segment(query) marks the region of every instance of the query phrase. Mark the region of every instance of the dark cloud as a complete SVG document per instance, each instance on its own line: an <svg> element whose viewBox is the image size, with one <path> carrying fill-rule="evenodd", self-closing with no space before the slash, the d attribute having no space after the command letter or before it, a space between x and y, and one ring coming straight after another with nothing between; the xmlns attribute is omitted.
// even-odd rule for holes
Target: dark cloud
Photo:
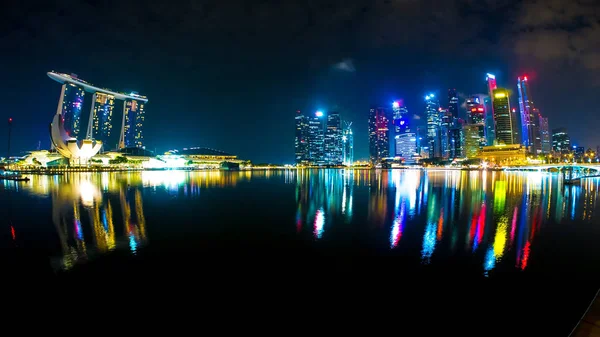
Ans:
<svg viewBox="0 0 600 337"><path fill-rule="evenodd" d="M572 64L580 66L592 71L600 71L600 2L577 0L573 1L550 0L546 1L528 1L523 4L516 19L513 32L514 36L513 47L517 56L536 60Z"/></svg>

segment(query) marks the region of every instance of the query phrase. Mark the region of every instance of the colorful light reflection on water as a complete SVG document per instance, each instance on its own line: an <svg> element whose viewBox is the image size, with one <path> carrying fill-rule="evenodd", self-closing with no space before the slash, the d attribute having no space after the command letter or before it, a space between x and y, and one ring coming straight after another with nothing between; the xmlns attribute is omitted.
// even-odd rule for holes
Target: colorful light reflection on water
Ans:
<svg viewBox="0 0 600 337"><path fill-rule="evenodd" d="M49 200L49 213L60 243L60 255L53 258L59 268L68 269L79 263L115 250L138 254L149 242L150 233L160 236L165 230L182 231L189 230L169 221L173 215L186 225L228 228L219 220L224 216L250 231L253 218L260 218L266 227L290 238L326 247L333 242L347 242L349 247L361 245L376 248L391 255L411 256L427 267L442 264L451 256L468 256L483 275L491 277L498 272L525 272L537 266L547 253L541 247L549 226L553 226L553 235L572 226L583 224L589 236L593 224L597 222L599 178L583 180L578 186L565 186L557 175L535 172L531 173L401 170L306 170L234 172L208 171L204 172L158 171L124 173L68 174L59 177L33 176L29 182L18 184L4 182L0 187L0 193L14 193L32 198ZM14 240L26 240L16 214L11 219L5 236ZM148 202L152 202L153 216L147 217ZM248 201L253 205L244 212L238 212ZM172 211L180 203L186 203L187 207ZM207 221L197 221L199 215Z"/></svg>

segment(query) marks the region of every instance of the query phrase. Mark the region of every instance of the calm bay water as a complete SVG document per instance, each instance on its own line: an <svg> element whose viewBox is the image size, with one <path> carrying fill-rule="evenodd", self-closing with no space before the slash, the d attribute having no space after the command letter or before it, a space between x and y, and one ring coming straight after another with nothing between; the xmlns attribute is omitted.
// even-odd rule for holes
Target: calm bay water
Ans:
<svg viewBox="0 0 600 337"><path fill-rule="evenodd" d="M129 173L83 173L60 176L31 176L32 180L26 183L0 182L2 205L0 244L5 255L12 251L23 251L37 263L20 266L21 260L9 260L8 264L16 268L39 268L52 275L83 271L96 262L118 263L135 260L149 251L159 255L173 250L194 260L194 248L210 247L220 254L235 252L236 245L244 246L245 252L257 250L274 256L291 254L324 257L343 257L350 261L345 270L366 266L357 261L375 256L397 257L387 264L394 271L410 270L410 275L446 275L478 280L499 280L516 283L533 277L552 280L597 281L600 262L600 206L597 201L600 179L588 179L575 186L565 186L557 175L538 173L396 170L307 170L291 171L210 172L158 171ZM564 313L570 314L563 328L567 329L581 314L596 289L583 286L561 294L575 301Z"/></svg>

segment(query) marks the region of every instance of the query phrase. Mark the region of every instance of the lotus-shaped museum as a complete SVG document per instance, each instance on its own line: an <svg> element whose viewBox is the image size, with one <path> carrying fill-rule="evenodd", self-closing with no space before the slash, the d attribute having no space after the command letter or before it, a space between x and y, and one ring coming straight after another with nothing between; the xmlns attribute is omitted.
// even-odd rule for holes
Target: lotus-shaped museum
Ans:
<svg viewBox="0 0 600 337"><path fill-rule="evenodd" d="M74 165L87 165L90 158L97 154L100 150L102 146L102 142L89 139L86 139L80 142L76 138L69 136L64 127L64 119L61 113L58 113L54 116L53 121L50 125L50 135L53 146L60 154L69 159L70 163Z"/></svg>

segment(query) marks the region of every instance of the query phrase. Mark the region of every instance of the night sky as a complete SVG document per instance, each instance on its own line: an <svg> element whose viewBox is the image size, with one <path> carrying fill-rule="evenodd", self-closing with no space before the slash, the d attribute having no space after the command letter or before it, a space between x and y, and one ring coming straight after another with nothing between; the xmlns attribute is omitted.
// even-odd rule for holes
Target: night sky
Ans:
<svg viewBox="0 0 600 337"><path fill-rule="evenodd" d="M593 0L535 1L448 0L444 1L390 0L344 1L248 1L228 0L204 1L60 1L14 1L5 4L0 15L0 63L4 79L0 85L0 118L14 117L13 152L36 149L40 140L43 148L49 148L48 125L56 110L61 86L47 77L46 72L52 70L76 74L95 85L123 91L135 90L149 98L146 110L145 140L147 148L161 152L173 148L204 146L220 149L257 162L293 163L294 154L294 116L296 110L338 110L344 119L354 121L356 159L368 157L367 119L369 106L390 104L395 99L403 98L411 113L422 114L424 109L423 95L434 91L446 98L448 88L455 88L463 95L485 92L485 72L495 72L499 85L516 91L516 76L526 74L530 81L533 101L549 119L550 128L567 127L575 144L595 147L600 141L600 1Z"/></svg>

